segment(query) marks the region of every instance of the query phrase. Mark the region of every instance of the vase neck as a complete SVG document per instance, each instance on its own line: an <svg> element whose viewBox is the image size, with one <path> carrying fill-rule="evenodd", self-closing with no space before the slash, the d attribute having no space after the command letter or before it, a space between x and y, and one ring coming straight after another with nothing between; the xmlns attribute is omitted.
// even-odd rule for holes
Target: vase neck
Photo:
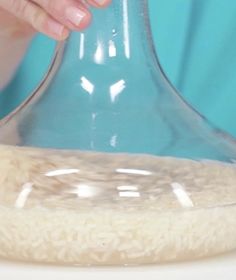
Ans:
<svg viewBox="0 0 236 280"><path fill-rule="evenodd" d="M129 60L137 60L143 59L147 60L147 56L152 52L152 42L150 34L147 1L143 0L115 0L106 10L94 10L94 15L92 24L84 33L72 33L67 42L67 50L65 54L66 56L68 52L76 53L78 60L84 60L87 62L93 62L97 64L105 64L108 59L118 60L122 59Z"/></svg>

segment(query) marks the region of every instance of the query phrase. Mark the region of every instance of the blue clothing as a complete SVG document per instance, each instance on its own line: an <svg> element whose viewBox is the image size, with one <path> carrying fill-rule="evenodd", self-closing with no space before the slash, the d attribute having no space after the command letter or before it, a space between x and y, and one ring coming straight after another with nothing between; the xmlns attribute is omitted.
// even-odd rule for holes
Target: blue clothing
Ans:
<svg viewBox="0 0 236 280"><path fill-rule="evenodd" d="M191 103L198 111L204 115L212 122L220 128L230 133L236 137L236 127L235 123L236 117L236 81L235 77L236 59L236 1L232 0L157 0L153 0L150 7L151 11L154 38L160 61L168 77L189 103Z"/></svg>
<svg viewBox="0 0 236 280"><path fill-rule="evenodd" d="M190 103L201 113L217 126L227 131L236 137L236 126L233 121L236 119L236 112L235 108L236 100L236 80L234 76L234 69L236 65L236 1L232 0L154 0L149 0L153 35L158 55L161 63L168 77L173 84L186 99ZM42 79L48 67L55 48L55 42L39 34L32 44L17 74L11 84L4 90L6 94L1 94L0 99L0 116L5 115L24 99L38 84ZM7 98L7 91L12 95L12 99Z"/></svg>

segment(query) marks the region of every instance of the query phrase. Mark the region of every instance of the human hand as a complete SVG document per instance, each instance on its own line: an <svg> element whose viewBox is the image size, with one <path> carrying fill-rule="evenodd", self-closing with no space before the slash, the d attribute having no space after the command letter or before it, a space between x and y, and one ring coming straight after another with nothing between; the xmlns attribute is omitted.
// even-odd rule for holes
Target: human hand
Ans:
<svg viewBox="0 0 236 280"><path fill-rule="evenodd" d="M70 30L81 30L87 27L91 20L91 15L89 11L89 7L90 5L97 8L102 8L107 6L112 0L0 0L0 34L5 34L12 37L33 36L36 32L40 32L56 40L64 40L68 35Z"/></svg>

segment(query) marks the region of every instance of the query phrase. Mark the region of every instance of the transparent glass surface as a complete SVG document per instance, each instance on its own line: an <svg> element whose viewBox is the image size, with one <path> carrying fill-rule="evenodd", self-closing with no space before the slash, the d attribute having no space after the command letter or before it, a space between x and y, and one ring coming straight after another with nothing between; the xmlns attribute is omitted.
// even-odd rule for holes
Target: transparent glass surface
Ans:
<svg viewBox="0 0 236 280"><path fill-rule="evenodd" d="M84 265L134 265L195 259L224 253L236 249L236 145L234 140L211 125L184 102L168 81L160 67L153 47L147 10L147 1L138 0L115 0L106 11L94 11L93 25L83 33L72 33L67 41L59 44L52 65L43 82L22 105L0 122L0 257L31 262Z"/></svg>

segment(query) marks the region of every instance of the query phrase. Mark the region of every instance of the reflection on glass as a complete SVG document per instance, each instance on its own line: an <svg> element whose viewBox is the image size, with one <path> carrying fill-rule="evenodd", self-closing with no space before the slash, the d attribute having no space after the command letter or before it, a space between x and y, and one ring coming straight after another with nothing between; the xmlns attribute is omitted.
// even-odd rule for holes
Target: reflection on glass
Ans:
<svg viewBox="0 0 236 280"><path fill-rule="evenodd" d="M132 186L126 185L128 186L123 185L125 186L119 186L116 188L120 191L137 191L138 189L138 187L136 186Z"/></svg>
<svg viewBox="0 0 236 280"><path fill-rule="evenodd" d="M118 137L116 134L111 137L110 142L111 147L115 148L117 145L117 137Z"/></svg>
<svg viewBox="0 0 236 280"><path fill-rule="evenodd" d="M124 192L119 192L119 196L122 197L136 198L140 197L140 193L138 192L130 191L126 191Z"/></svg>
<svg viewBox="0 0 236 280"><path fill-rule="evenodd" d="M119 168L115 170L117 171L115 172L120 173L128 174L141 175L148 176L152 174L152 172L146 170L132 169Z"/></svg>
<svg viewBox="0 0 236 280"><path fill-rule="evenodd" d="M94 55L94 62L96 62L98 64L102 64L104 61L104 48L101 42L98 42L97 44L97 48Z"/></svg>
<svg viewBox="0 0 236 280"><path fill-rule="evenodd" d="M130 43L129 26L129 18L128 11L129 13L128 6L128 0L124 0L123 3L123 23L124 35L124 39L125 55L127 59L130 59Z"/></svg>
<svg viewBox="0 0 236 280"><path fill-rule="evenodd" d="M81 76L81 85L83 89L91 95L94 91L94 87L95 88L93 83L87 79L87 78L83 76L82 78Z"/></svg>
<svg viewBox="0 0 236 280"><path fill-rule="evenodd" d="M79 172L79 169L61 169L57 170L54 170L50 171L45 174L47 177L51 177L63 175L75 174Z"/></svg>
<svg viewBox="0 0 236 280"><path fill-rule="evenodd" d="M22 187L22 189L17 198L15 204L15 208L24 208L27 200L28 198L28 197L32 191L33 183L27 182L29 183L25 183Z"/></svg>
<svg viewBox="0 0 236 280"><path fill-rule="evenodd" d="M87 185L88 184L77 184L79 185L75 185L73 189L68 192L71 193L75 194L80 198L92 198L98 195L99 193L99 189L95 187Z"/></svg>
<svg viewBox="0 0 236 280"><path fill-rule="evenodd" d="M83 59L85 51L85 37L83 33L81 33L80 36L80 43L79 54L79 58L82 59Z"/></svg>
<svg viewBox="0 0 236 280"><path fill-rule="evenodd" d="M174 181L171 185L173 190L173 192L176 196L179 202L184 208L193 207L194 207L194 205L190 197L186 191L184 187L184 186L179 183L175 182Z"/></svg>
<svg viewBox="0 0 236 280"><path fill-rule="evenodd" d="M126 87L125 83L126 82L122 79L110 86L110 93L111 101L114 103L119 95L125 88Z"/></svg>
<svg viewBox="0 0 236 280"><path fill-rule="evenodd" d="M110 58L115 57L116 57L117 53L116 46L115 47L115 42L113 40L109 40L109 57L112 57Z"/></svg>

